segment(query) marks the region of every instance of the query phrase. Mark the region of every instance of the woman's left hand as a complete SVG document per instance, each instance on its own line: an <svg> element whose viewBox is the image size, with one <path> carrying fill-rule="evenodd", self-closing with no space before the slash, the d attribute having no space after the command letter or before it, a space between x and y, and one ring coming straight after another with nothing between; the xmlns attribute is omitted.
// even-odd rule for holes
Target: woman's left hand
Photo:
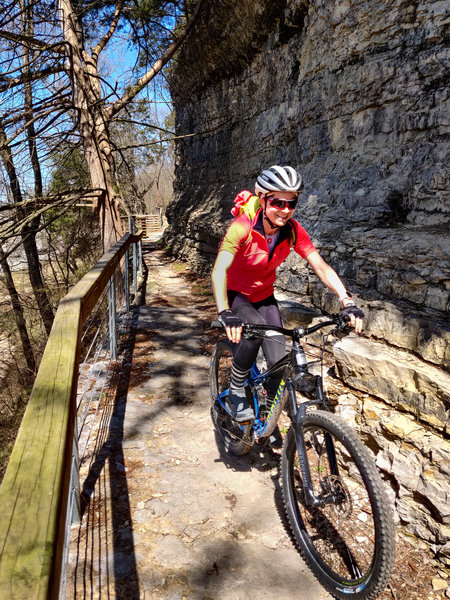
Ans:
<svg viewBox="0 0 450 600"><path fill-rule="evenodd" d="M349 304L343 308L340 312L340 316L347 316L349 319L349 325L354 328L356 333L361 333L363 325L364 314L362 310L358 308L355 304Z"/></svg>

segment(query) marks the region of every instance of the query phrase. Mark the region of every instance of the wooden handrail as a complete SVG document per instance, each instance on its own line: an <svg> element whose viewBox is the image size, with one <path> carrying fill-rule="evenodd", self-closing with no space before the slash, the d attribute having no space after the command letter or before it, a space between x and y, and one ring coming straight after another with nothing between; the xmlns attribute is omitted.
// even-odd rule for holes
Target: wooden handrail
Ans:
<svg viewBox="0 0 450 600"><path fill-rule="evenodd" d="M161 222L162 218L161 215L132 215L132 219L137 226L142 229L144 238L150 237L153 232L158 231L163 227ZM122 217L122 223L126 230L128 228L127 221L127 217Z"/></svg>
<svg viewBox="0 0 450 600"><path fill-rule="evenodd" d="M66 510L70 489L70 470L76 414L76 400L82 326L98 300L128 247L142 238L142 232L137 235L127 234L109 250L60 302L34 385L0 489L0 598L11 600L58 599L65 531Z"/></svg>

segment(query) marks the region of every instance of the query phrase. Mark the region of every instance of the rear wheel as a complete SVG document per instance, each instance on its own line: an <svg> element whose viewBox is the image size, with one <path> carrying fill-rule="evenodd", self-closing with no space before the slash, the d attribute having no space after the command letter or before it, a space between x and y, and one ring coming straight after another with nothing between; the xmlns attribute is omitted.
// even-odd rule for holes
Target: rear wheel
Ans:
<svg viewBox="0 0 450 600"><path fill-rule="evenodd" d="M212 403L211 412L213 423L226 451L234 455L239 456L246 454L250 450L253 441L252 430L252 425L241 425L236 422L221 405L217 400L218 394L228 389L230 384L231 373L233 354L233 345L227 340L221 340L216 345L213 351L210 368L210 375L209 377Z"/></svg>
<svg viewBox="0 0 450 600"><path fill-rule="evenodd" d="M388 583L394 560L395 548L395 536L391 510L383 489L383 483L369 452L350 428L333 414L318 410L307 414L304 423L304 436L308 463L311 472L312 488L316 497L333 500L323 506L314 508L306 505L294 429L290 429L284 443L282 461L283 497L289 521L302 556L323 586L338 598L372 599L378 596ZM330 466L333 462L333 451L330 458L330 447L334 447L336 469Z"/></svg>

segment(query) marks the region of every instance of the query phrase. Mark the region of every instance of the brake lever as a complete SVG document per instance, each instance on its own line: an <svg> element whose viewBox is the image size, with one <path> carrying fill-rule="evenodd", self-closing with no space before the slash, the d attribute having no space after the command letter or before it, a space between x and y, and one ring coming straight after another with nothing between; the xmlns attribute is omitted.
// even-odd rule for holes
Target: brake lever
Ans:
<svg viewBox="0 0 450 600"><path fill-rule="evenodd" d="M338 321L335 328L334 329L330 331L330 335L332 335L336 337L338 337L337 333L338 334L348 335L351 331L351 327L349 325L350 318L348 316L344 316L336 315L338 319Z"/></svg>
<svg viewBox="0 0 450 600"><path fill-rule="evenodd" d="M256 331L252 328L251 324L244 324L243 327L242 332L242 336L246 339L252 340L257 339L261 337L261 333Z"/></svg>

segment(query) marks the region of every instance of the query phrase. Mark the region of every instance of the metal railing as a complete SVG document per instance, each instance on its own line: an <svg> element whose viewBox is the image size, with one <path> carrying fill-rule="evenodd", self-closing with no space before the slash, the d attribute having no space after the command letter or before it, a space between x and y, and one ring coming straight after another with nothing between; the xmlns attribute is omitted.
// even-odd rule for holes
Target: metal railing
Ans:
<svg viewBox="0 0 450 600"><path fill-rule="evenodd" d="M117 355L117 311L125 312L130 310L130 291L136 298L139 274L142 269L141 231L139 235L127 234L107 252L88 274L61 300L27 407L0 490L0 598L18 600L58 598L64 586L64 574L70 527L73 520L79 518L80 508L78 467L79 463L79 440L86 423L85 416L90 412L95 394L79 393L77 398L80 363L97 365L101 362L114 361ZM128 254L131 246L132 258Z"/></svg>

